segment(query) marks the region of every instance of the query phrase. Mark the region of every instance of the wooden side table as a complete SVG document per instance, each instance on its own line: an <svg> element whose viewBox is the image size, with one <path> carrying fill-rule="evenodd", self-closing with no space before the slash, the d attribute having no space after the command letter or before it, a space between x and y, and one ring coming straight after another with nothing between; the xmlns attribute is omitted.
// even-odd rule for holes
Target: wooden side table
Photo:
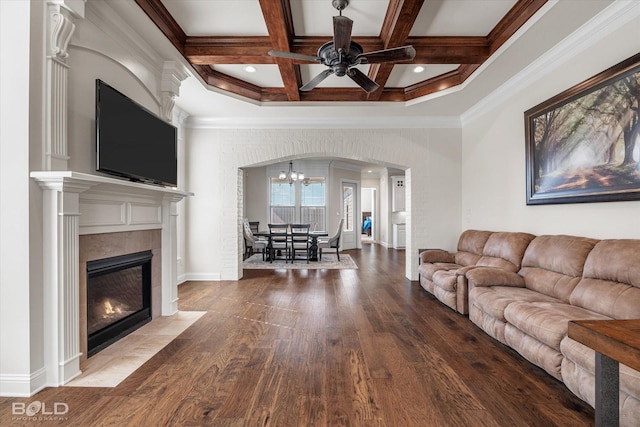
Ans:
<svg viewBox="0 0 640 427"><path fill-rule="evenodd" d="M586 320L584 321L571 321L568 325L568 336L573 339L595 350L595 427L619 426L619 363L623 363L633 369L640 370L640 320Z"/></svg>

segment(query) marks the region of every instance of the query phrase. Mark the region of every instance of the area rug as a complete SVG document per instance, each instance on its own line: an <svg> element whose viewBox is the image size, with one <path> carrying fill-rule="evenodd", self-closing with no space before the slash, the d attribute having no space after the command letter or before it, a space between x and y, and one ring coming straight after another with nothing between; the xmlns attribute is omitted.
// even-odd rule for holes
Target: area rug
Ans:
<svg viewBox="0 0 640 427"><path fill-rule="evenodd" d="M262 261L262 254L255 254L243 261L243 268L248 269L359 269L349 254L341 254L339 262L335 254L323 254L322 261L311 261L308 263L304 260L297 260L293 263L289 262L287 263L282 259L274 260L273 263L266 261Z"/></svg>

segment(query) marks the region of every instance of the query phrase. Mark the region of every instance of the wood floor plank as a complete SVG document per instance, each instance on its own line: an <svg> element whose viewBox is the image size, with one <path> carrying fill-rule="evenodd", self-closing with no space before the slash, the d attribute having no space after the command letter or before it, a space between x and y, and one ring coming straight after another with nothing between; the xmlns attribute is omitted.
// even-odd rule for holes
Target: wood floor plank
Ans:
<svg viewBox="0 0 640 427"><path fill-rule="evenodd" d="M12 421L12 404L67 402L70 409L64 425L83 426L258 426L291 427L326 426L386 427L463 426L593 426L593 409L569 392L564 385L522 358L519 354L489 337L463 316L440 303L417 284L405 279L405 251L364 244L361 250L347 251L358 265L358 270L246 270L240 281L188 282L179 287L179 309L205 311L202 317L115 388L47 387L31 398L0 398L0 425L33 425L33 421Z"/></svg>
<svg viewBox="0 0 640 427"><path fill-rule="evenodd" d="M217 418L247 418L252 396L259 379L263 375L268 356L268 352L265 349L257 348L252 351L247 364L243 368L230 394L217 415Z"/></svg>

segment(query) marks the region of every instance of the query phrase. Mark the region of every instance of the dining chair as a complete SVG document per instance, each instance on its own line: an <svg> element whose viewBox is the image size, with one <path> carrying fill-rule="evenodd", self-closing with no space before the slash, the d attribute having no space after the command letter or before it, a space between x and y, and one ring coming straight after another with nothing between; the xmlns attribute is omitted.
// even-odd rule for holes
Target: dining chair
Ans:
<svg viewBox="0 0 640 427"><path fill-rule="evenodd" d="M259 221L249 221L249 225L252 232L253 233L257 233L259 230Z"/></svg>
<svg viewBox="0 0 640 427"><path fill-rule="evenodd" d="M338 261L340 260L339 250L340 244L340 240L344 222L344 219L342 218L339 223L336 233L332 236L328 238L319 238L317 243L319 258L319 260L323 260L322 259L323 248L335 248Z"/></svg>
<svg viewBox="0 0 640 427"><path fill-rule="evenodd" d="M245 258L253 255L254 251L259 251L262 255L263 262L265 259L265 253L267 248L268 242L267 240L261 239L254 236L249 225L248 219L243 221L243 233L245 244Z"/></svg>
<svg viewBox="0 0 640 427"><path fill-rule="evenodd" d="M309 234L310 228L310 224L291 224L290 227L291 259L292 263L297 259L306 259L307 263L309 263L310 257L310 238ZM297 253L301 253L305 256L301 258L296 258Z"/></svg>
<svg viewBox="0 0 640 427"><path fill-rule="evenodd" d="M289 236L288 234L289 224L268 224L269 232L268 250L270 263L271 261L272 263L277 253L284 253L285 264L288 260L290 255L289 246Z"/></svg>

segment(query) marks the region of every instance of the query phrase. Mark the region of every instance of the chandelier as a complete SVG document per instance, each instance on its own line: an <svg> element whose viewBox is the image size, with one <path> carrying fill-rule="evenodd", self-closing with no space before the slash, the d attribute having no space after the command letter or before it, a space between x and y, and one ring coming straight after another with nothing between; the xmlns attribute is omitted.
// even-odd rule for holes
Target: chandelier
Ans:
<svg viewBox="0 0 640 427"><path fill-rule="evenodd" d="M297 172L293 170L292 162L289 162L289 168L288 172L282 171L280 172L279 177L280 180L287 180L291 186L296 180L304 181L305 177L303 172Z"/></svg>

